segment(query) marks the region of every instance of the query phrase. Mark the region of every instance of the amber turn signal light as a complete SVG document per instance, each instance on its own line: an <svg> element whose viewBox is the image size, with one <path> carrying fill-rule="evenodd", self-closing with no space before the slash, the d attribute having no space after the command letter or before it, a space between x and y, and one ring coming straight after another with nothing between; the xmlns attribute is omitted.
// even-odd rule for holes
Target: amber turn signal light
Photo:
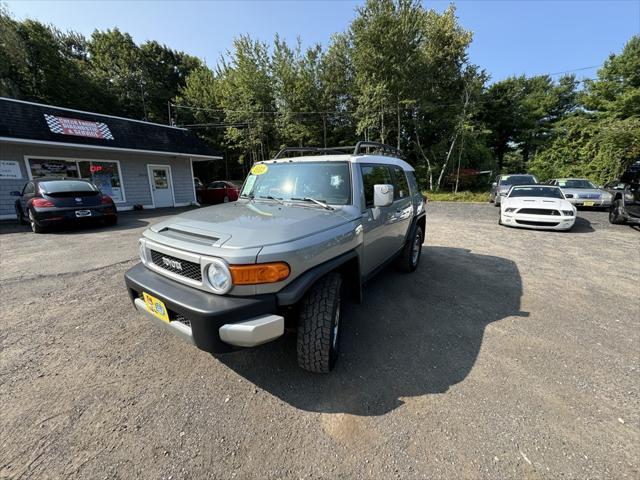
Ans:
<svg viewBox="0 0 640 480"><path fill-rule="evenodd" d="M266 263L250 265L232 265L229 267L234 285L246 285L278 282L287 278L290 273L290 268L285 262L275 262L273 263Z"/></svg>

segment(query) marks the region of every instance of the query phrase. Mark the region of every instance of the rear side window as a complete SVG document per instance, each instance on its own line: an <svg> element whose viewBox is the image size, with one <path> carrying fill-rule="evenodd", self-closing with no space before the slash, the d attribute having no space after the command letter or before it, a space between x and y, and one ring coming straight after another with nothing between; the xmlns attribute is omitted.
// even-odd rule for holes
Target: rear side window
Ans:
<svg viewBox="0 0 640 480"><path fill-rule="evenodd" d="M422 190L420 185L415 175L415 172L411 171L408 171L407 174L408 180L413 194L418 194L422 195Z"/></svg>
<svg viewBox="0 0 640 480"><path fill-rule="evenodd" d="M391 172L388 166L382 165L361 165L361 169L363 180L363 189L365 197L366 206L369 207L373 206L374 194L374 185L379 184L393 184Z"/></svg>
<svg viewBox="0 0 640 480"><path fill-rule="evenodd" d="M35 186L33 182L29 182L25 187L23 191L23 195L36 193L35 192Z"/></svg>
<svg viewBox="0 0 640 480"><path fill-rule="evenodd" d="M393 168L395 184L394 182L394 199L398 199L405 198L409 196L409 186L407 180L406 175L404 171L401 167L395 166Z"/></svg>

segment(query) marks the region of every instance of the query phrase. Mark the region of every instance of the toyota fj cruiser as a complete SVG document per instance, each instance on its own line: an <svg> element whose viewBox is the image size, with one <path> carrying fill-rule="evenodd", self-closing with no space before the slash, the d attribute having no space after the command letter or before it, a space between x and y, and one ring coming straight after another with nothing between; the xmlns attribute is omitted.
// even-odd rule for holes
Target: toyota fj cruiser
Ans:
<svg viewBox="0 0 640 480"><path fill-rule="evenodd" d="M243 184L238 201L190 211L154 225L144 232L139 245L141 262L125 273L126 284L135 307L149 318L206 351L219 353L266 343L283 335L286 321L297 328L297 356L300 367L313 372L327 372L333 368L338 354L342 302L347 296L362 301L362 284L394 259L408 273L418 268L425 231L425 204L412 167L391 147L373 142L360 142L354 147L329 148L284 148L272 160L256 163Z"/></svg>

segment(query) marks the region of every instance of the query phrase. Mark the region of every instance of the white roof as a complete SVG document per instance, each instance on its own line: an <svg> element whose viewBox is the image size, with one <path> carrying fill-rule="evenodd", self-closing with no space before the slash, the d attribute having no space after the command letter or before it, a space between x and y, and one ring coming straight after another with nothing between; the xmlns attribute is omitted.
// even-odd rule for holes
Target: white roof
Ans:
<svg viewBox="0 0 640 480"><path fill-rule="evenodd" d="M295 157L268 160L263 162L256 162L269 164L280 163L315 162L348 162L356 164L378 164L393 165L401 167L404 171L414 171L413 167L405 161L396 157L381 155L370 154L364 155L342 154L333 154L329 155L315 155Z"/></svg>

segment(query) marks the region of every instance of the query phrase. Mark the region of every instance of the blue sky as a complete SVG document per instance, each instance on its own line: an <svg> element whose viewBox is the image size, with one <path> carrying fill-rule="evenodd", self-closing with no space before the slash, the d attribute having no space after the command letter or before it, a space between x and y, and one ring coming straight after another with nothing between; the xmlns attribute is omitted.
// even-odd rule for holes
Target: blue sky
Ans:
<svg viewBox="0 0 640 480"><path fill-rule="evenodd" d="M155 39L175 49L182 50L205 59L210 66L230 47L234 37L242 33L270 42L277 33L293 43L298 35L305 45L320 43L326 46L332 34L346 29L355 15L355 8L363 2L350 0L276 1L89 1L23 1L10 0L3 2L18 20L28 17L88 35L95 29L119 28L130 33L137 42ZM534 0L473 0L455 2L461 25L474 33L474 40L469 52L471 61L486 69L494 81L511 75L553 73L601 64L610 52L619 52L632 35L640 33L640 0ZM451 2L425 0L425 6L441 11ZM579 78L595 76L595 69L576 72Z"/></svg>

